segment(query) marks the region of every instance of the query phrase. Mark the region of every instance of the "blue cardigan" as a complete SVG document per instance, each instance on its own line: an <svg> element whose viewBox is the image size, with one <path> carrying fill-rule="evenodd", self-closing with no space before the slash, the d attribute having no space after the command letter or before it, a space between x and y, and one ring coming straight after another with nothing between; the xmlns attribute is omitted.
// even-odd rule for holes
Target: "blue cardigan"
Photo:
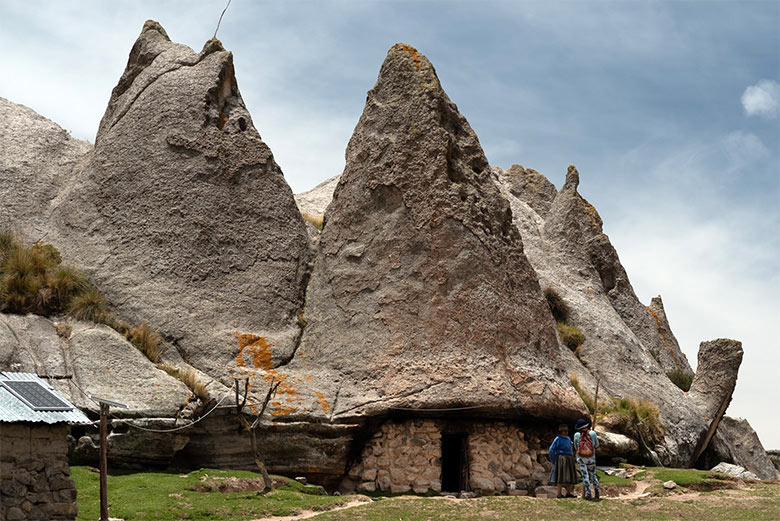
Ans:
<svg viewBox="0 0 780 521"><path fill-rule="evenodd" d="M557 435L549 449L549 458L553 463L557 463L558 455L563 454L573 455L573 446L570 438L567 436Z"/></svg>

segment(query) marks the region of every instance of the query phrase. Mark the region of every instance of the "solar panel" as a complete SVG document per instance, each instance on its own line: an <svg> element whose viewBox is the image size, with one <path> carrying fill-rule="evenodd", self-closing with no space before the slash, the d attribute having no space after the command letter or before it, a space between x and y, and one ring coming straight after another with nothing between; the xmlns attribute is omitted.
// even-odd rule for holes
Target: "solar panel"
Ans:
<svg viewBox="0 0 780 521"><path fill-rule="evenodd" d="M31 381L7 380L0 383L4 387L27 406L36 411L68 411L73 409L73 407L55 395L48 389L38 382Z"/></svg>

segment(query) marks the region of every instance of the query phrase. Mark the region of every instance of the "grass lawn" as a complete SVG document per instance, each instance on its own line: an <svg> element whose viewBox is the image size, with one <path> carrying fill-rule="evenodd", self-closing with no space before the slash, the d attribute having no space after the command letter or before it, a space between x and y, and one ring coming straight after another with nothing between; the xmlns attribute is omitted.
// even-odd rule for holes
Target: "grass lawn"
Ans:
<svg viewBox="0 0 780 521"><path fill-rule="evenodd" d="M356 496L336 497L303 493L304 487L295 481L275 477L283 484L266 495L255 492L199 492L193 489L206 485L223 483L230 478L257 479L259 475L251 472L202 469L191 473L151 472L117 474L109 476L110 515L130 521L147 520L249 520L272 516L291 515L303 510L325 511L310 519L321 521L490 521L494 520L531 521L557 521L569 519L596 519L603 521L655 520L660 521L777 521L780 517L780 484L736 481L704 471L647 467L636 479L654 485L647 491L654 492L661 482L671 479L681 485L675 490L652 497L629 499L606 499L598 503L574 499L549 499L503 496L456 500L439 497L422 497L410 496L378 497L372 502L342 510L326 511L351 500ZM98 474L87 467L72 467L73 477L78 490L79 520L93 521L99 517ZM634 481L623 478L605 477L603 483L633 491ZM718 481L725 488L709 491Z"/></svg>
<svg viewBox="0 0 780 521"><path fill-rule="evenodd" d="M269 516L292 515L304 509L315 510L325 510L349 501L350 496L336 497L304 493L304 486L293 480L278 477L274 479L284 480L286 484L266 494L258 492L235 492L225 493L217 491L200 492L193 489L206 484L224 482L227 478L262 479L261 475L254 472L202 469L189 473L165 472L109 473L108 482L109 516L131 521L207 520L232 521L242 521ZM94 521L100 517L99 489L99 474L89 467L75 466L70 468L78 493L79 521Z"/></svg>

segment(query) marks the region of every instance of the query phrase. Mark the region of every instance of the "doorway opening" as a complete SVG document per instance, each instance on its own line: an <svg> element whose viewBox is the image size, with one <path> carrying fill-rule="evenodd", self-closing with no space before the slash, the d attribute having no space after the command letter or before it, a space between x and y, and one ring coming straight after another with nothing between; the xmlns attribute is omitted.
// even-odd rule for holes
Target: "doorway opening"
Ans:
<svg viewBox="0 0 780 521"><path fill-rule="evenodd" d="M458 492L464 490L468 490L468 437L466 433L443 433L441 451L442 456L441 463L442 474L441 478L442 490L449 492Z"/></svg>

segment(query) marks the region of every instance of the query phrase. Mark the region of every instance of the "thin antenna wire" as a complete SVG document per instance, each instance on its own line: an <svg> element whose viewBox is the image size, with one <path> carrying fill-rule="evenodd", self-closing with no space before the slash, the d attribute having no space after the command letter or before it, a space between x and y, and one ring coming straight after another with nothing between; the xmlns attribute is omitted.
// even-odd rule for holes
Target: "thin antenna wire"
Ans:
<svg viewBox="0 0 780 521"><path fill-rule="evenodd" d="M218 22L213 38L216 38L217 33L221 23L221 21L230 4L232 0L228 0L226 7L223 10L219 18Z"/></svg>

